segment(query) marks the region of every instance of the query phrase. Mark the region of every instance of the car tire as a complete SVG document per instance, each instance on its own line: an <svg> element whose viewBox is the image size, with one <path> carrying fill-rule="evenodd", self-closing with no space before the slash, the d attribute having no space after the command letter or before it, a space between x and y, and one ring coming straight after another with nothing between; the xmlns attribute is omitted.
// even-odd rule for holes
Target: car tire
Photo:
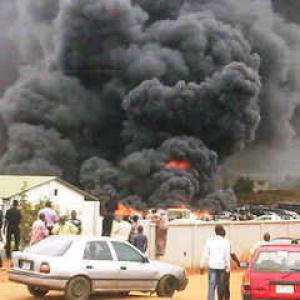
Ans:
<svg viewBox="0 0 300 300"><path fill-rule="evenodd" d="M35 286L27 286L27 288L30 294L35 297L40 298L44 297L48 292L50 290L40 288Z"/></svg>
<svg viewBox="0 0 300 300"><path fill-rule="evenodd" d="M159 297L171 297L173 296L177 286L177 282L175 278L172 276L163 276L159 281L156 292Z"/></svg>
<svg viewBox="0 0 300 300"><path fill-rule="evenodd" d="M90 296L91 292L91 285L89 279L83 276L76 276L69 281L65 289L65 299L68 300L88 300Z"/></svg>

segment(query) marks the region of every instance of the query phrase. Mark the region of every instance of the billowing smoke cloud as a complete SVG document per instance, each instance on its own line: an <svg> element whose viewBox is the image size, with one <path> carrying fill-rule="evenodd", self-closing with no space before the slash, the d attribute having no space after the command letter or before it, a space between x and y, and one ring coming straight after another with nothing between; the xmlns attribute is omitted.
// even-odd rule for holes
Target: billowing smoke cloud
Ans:
<svg viewBox="0 0 300 300"><path fill-rule="evenodd" d="M275 11L279 13L285 18L289 21L297 23L300 23L300 17L299 13L300 9L300 2L297 0L287 0L283 1L279 0L272 0L273 6Z"/></svg>
<svg viewBox="0 0 300 300"><path fill-rule="evenodd" d="M141 0L61 0L12 2L11 6L2 1L0 8L12 7L13 28L5 22L0 32L11 38L9 47L1 38L0 45L8 48L7 53L13 56L12 46L18 59L5 57L15 62L6 76L0 59L0 77L8 80L0 86L4 93L0 103L1 125L0 171L7 173L50 173L59 174L97 194L105 184L113 186L124 201L138 207L165 205L180 203L202 207L212 207L218 210L224 209L234 204L234 196L216 193L216 176L219 164L239 151L260 143L268 144L277 141L288 143L297 131L297 116L294 112L299 105L298 64L300 53L300 30L297 25L288 23L273 11L271 1L235 0ZM19 79L9 87L19 74ZM10 30L17 34L9 35Z"/></svg>

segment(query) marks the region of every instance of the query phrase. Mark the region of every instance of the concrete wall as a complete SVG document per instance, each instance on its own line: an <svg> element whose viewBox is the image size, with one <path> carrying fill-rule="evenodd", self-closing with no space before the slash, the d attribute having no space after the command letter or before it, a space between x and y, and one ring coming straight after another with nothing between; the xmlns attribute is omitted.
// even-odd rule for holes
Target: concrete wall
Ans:
<svg viewBox="0 0 300 300"><path fill-rule="evenodd" d="M159 260L191 268L198 268L199 266L203 247L207 239L214 234L214 228L216 224L222 224L225 228L227 233L226 237L230 240L233 251L237 254L241 261L248 259L250 249L254 246L256 242L262 240L264 233L269 231L271 238L280 237L287 237L300 238L300 220L298 221L270 221L258 222L254 221L244 222L224 222L220 223L208 222L197 222L185 224L183 223L173 224L169 224L167 245L165 255ZM150 241L150 247L148 254L150 258L155 258L155 229L153 225L147 227L146 232Z"/></svg>

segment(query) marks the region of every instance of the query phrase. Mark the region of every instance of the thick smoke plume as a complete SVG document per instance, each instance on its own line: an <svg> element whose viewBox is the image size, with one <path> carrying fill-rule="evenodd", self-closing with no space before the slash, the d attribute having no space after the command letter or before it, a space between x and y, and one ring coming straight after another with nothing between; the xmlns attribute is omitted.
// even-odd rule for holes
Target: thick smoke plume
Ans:
<svg viewBox="0 0 300 300"><path fill-rule="evenodd" d="M106 185L110 185L118 192L119 198L136 207L143 207L182 204L221 210L231 207L235 201L231 192L217 192L217 174L221 165L228 158L251 145L287 143L299 132L299 91L300 27L285 20L284 16L274 12L271 1L241 0L62 0L26 1L0 1L1 26L0 33L0 49L0 91L3 95L0 104L0 169L1 173L36 174L58 174L96 194Z"/></svg>

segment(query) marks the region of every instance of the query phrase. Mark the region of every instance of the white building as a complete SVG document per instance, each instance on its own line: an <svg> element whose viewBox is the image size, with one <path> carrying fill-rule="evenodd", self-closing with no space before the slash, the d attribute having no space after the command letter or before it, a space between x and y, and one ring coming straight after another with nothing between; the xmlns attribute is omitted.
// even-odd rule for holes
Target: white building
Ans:
<svg viewBox="0 0 300 300"><path fill-rule="evenodd" d="M82 222L82 234L89 235L101 235L102 219L100 216L100 202L98 198L57 177L53 176L26 176L4 175L0 175L0 204L5 212L10 206L13 199L20 200L24 198L33 204L36 204L42 201L50 200L54 208L62 215L70 215L71 210L76 210L79 218Z"/></svg>

